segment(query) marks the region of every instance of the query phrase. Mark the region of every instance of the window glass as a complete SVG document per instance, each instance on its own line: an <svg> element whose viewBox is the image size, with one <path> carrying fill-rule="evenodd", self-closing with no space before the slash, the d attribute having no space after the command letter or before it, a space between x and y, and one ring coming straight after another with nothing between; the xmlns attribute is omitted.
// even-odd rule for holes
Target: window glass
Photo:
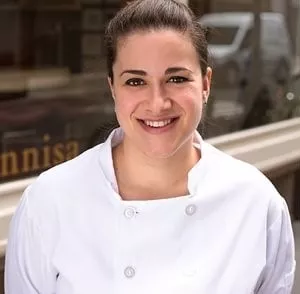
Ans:
<svg viewBox="0 0 300 294"><path fill-rule="evenodd" d="M104 33L105 25L122 5L126 4L127 0L0 0L0 183L36 175L48 168L70 159L104 139L116 121L113 102L108 88L104 44ZM273 46L269 48L279 47L275 54L271 55L271 50L267 49L267 58L254 48L259 35L271 36L270 29L261 23L263 31L259 32L246 23L250 23L253 16L253 8L252 1L228 0L190 0L189 5L196 14L200 23L205 16L209 30L208 39L210 56L209 61L213 69L212 91L205 112L205 118L199 127L204 139L280 120L285 119L287 106L284 94L289 91L287 78L299 62L296 56L300 56L299 34L292 30L296 27L296 10L291 9L292 15L284 11L274 11L267 1L261 1L260 12L265 13L281 13L289 31L277 29L277 41L289 39L292 50L285 50L288 46ZM242 24L246 29L246 36L240 29ZM258 25L254 21L254 28Z"/></svg>
<svg viewBox="0 0 300 294"><path fill-rule="evenodd" d="M230 45L233 43L235 39L239 28L238 27L222 26L215 26L209 28L209 32L208 43L211 45Z"/></svg>
<svg viewBox="0 0 300 294"><path fill-rule="evenodd" d="M297 56L291 49L298 35L293 31L295 27L295 22L298 18L296 6L286 9L285 5L274 5L269 1L256 1L258 7L253 5L253 1L229 1L225 0L205 1L201 4L196 4L203 1L192 0L192 7L198 13L200 23L209 28L208 33L210 64L213 69L213 81L211 94L208 104L205 122L201 129L205 130L205 137L212 137L258 126L286 119L288 106L286 95L289 90L291 77Z"/></svg>

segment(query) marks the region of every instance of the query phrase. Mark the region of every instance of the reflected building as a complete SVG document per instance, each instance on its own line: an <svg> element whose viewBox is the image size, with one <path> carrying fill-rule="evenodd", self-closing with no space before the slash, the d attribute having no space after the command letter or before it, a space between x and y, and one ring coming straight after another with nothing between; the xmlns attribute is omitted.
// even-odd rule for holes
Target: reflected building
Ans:
<svg viewBox="0 0 300 294"><path fill-rule="evenodd" d="M127 0L0 0L0 183L15 179L36 175L50 167L70 159L87 149L104 140L115 123L114 105L107 84L104 45L104 32L106 23ZM274 95L269 93L258 76L251 80L251 64L258 58L250 54L253 49L253 40L250 33L245 35L238 54L232 54L232 62L228 62L228 55L224 54L225 50L236 38L238 28L227 27L223 24L222 28L218 26L219 36L210 36L209 40L212 51L221 53L213 66L214 76L212 93L206 111L206 118L198 128L205 138L232 132L256 125L268 123L286 118L285 88L278 84ZM188 0L189 4L199 17L217 12L252 12L254 0ZM292 0L285 1L277 0L255 0L260 2L259 11L269 11L286 12ZM274 96L280 102L275 106L280 113L275 116L269 102ZM246 91L254 84L260 89L254 96ZM245 111L245 102L252 106L253 116L249 119L249 112Z"/></svg>
<svg viewBox="0 0 300 294"><path fill-rule="evenodd" d="M66 67L73 73L88 71L95 71L103 68L103 36L105 24L110 18L120 7L120 1L104 0L95 1L61 0L6 0L0 2L0 34L1 38L0 53L0 66L3 68L20 68L24 69L33 68L58 67Z"/></svg>
<svg viewBox="0 0 300 294"><path fill-rule="evenodd" d="M103 140L108 132L106 125L114 120L114 114L113 103L106 82L103 42L105 24L114 15L121 5L120 1L104 0L7 0L0 2L0 183L9 180L35 175L52 166L72 158L92 146Z"/></svg>

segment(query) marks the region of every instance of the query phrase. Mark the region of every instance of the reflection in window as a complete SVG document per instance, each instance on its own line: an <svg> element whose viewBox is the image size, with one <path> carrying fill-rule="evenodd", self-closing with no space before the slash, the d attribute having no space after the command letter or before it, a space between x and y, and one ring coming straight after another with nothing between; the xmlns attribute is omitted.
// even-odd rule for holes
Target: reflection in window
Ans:
<svg viewBox="0 0 300 294"><path fill-rule="evenodd" d="M240 47L242 48L240 49L249 49L251 47L253 36L253 30L251 29L249 29L245 35L243 39Z"/></svg>
<svg viewBox="0 0 300 294"><path fill-rule="evenodd" d="M79 6L79 1L77 0L23 0L22 3L24 7L33 8L37 8L35 7L42 8L53 8L58 7L56 8L63 7L67 7L71 8L74 7L74 8Z"/></svg>
<svg viewBox="0 0 300 294"><path fill-rule="evenodd" d="M209 28L208 41L209 44L212 45L230 45L233 43L236 36L239 28L234 26L228 27L221 26L219 27L216 26L212 28Z"/></svg>

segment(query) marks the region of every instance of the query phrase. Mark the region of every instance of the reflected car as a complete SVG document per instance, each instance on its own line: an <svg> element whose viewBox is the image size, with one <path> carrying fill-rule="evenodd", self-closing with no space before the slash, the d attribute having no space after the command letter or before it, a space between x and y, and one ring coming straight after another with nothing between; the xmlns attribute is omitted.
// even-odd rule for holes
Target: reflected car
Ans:
<svg viewBox="0 0 300 294"><path fill-rule="evenodd" d="M254 15L250 12L223 12L204 15L199 21L207 30L210 58L214 71L214 75L212 95L214 96L214 111L211 119L215 121L220 118L220 109L224 109L224 105L231 110L230 117L226 119L229 129L223 129L224 132L232 131L252 127L266 123L271 122L269 115L284 96L287 89L292 67L292 59L291 42L284 17L281 13L265 12L260 14L261 24L261 54L260 58L261 62L261 78L256 82L260 84L257 94L250 97L245 94L246 88L250 82L251 64L254 58L253 49ZM283 116L277 119L284 119Z"/></svg>

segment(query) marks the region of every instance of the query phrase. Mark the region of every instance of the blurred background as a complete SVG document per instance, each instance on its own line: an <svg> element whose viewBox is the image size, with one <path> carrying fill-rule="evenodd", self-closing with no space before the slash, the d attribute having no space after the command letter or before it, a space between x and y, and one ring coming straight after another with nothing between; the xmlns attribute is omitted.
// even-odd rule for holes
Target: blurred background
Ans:
<svg viewBox="0 0 300 294"><path fill-rule="evenodd" d="M105 55L103 40L105 24L127 0L0 0L0 184L37 175L44 170L76 156L85 150L104 140L116 123L112 101L106 80ZM213 69L213 83L211 96L205 112L205 118L199 127L204 138L210 138L300 116L300 0L184 0L197 15L200 23L207 28L210 57L210 64Z"/></svg>
<svg viewBox="0 0 300 294"><path fill-rule="evenodd" d="M103 38L106 23L126 1L118 0L0 0L0 183L35 175L52 166L72 158L88 148L104 140L115 121L112 100L107 86ZM189 0L185 1L197 15L201 24L207 28L210 57L210 64L214 70L212 91L206 111L205 118L199 128L204 137L208 138L289 118L299 115L299 92L297 80L299 69L300 43L299 38L299 0Z"/></svg>

